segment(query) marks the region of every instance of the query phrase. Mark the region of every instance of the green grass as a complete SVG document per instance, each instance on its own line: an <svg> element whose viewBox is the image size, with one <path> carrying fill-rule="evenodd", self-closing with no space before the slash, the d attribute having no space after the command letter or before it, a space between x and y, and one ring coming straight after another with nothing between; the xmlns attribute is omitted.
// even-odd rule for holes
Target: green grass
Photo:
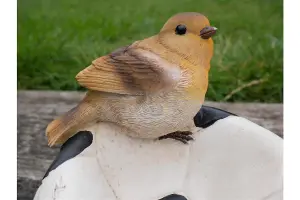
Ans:
<svg viewBox="0 0 300 200"><path fill-rule="evenodd" d="M91 63L92 60L122 46L157 33L168 18L174 14L181 12L193 11L205 14L210 19L211 24L219 28L218 33L215 38L215 51L211 66L209 90L206 97L210 100L225 101L283 102L283 5L282 0L153 0L149 1L135 0L117 0L113 1L95 0L27 0L18 2L18 50L17 54L18 62L18 89L74 90L81 90L74 77L78 72Z"/></svg>

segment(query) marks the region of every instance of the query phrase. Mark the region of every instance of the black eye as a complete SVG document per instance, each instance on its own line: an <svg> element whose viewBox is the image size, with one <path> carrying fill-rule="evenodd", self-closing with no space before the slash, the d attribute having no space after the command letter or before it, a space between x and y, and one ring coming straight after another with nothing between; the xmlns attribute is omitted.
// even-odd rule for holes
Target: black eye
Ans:
<svg viewBox="0 0 300 200"><path fill-rule="evenodd" d="M186 26L184 25L178 25L175 30L176 34L180 35L184 35L186 32Z"/></svg>

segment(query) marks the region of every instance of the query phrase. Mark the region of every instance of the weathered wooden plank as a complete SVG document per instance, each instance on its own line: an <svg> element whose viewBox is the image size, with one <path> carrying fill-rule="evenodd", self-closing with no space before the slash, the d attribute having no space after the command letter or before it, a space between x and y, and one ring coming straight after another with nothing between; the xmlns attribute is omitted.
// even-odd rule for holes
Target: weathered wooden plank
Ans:
<svg viewBox="0 0 300 200"><path fill-rule="evenodd" d="M38 185L39 181L43 176L46 170L59 150L56 148L48 148L46 138L44 133L47 125L53 118L67 111L77 104L81 99L85 93L79 92L66 92L44 91L18 91L18 112L17 117L18 121L17 126L18 134L17 138L18 142L18 199L32 199L34 194L35 189ZM226 110L247 118L254 122L255 122L281 136L283 131L283 108L282 104L270 104L248 103L229 103L207 102L204 104Z"/></svg>

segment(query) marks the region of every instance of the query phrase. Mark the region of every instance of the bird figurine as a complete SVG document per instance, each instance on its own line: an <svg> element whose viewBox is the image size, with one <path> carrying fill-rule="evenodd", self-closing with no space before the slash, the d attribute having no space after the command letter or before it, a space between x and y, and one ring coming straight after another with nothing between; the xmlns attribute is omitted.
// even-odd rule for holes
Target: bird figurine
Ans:
<svg viewBox="0 0 300 200"><path fill-rule="evenodd" d="M134 42L127 46L120 48L109 54L96 59L87 67L78 73L76 77L77 82L88 90L85 96L77 106L50 123L46 130L49 146L63 143L79 131L96 123L112 123L118 125L128 136L148 139L162 139L171 138L186 143L193 138L192 131L195 127L193 119L203 104L208 86L208 75L213 54L213 42L212 37L216 32L216 28L211 26L207 17L199 13L188 12L177 14L168 19L158 34L145 39Z"/></svg>

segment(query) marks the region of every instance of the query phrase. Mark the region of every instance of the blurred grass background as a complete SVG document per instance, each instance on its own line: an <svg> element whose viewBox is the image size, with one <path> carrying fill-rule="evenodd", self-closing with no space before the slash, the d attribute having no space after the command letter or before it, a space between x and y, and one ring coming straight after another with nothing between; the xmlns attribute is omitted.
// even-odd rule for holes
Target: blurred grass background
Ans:
<svg viewBox="0 0 300 200"><path fill-rule="evenodd" d="M28 0L24 1L18 0L18 50L17 54L18 72L18 89L75 90L82 90L75 80L75 75L95 59L121 46L157 33L168 18L176 13L190 11L203 13L209 18L212 25L218 27L218 34L214 37L215 45L215 51L211 66L209 87L206 98L210 100L221 101L283 102L283 0L153 0L149 1L135 0L117 0L113 1L97 0Z"/></svg>

